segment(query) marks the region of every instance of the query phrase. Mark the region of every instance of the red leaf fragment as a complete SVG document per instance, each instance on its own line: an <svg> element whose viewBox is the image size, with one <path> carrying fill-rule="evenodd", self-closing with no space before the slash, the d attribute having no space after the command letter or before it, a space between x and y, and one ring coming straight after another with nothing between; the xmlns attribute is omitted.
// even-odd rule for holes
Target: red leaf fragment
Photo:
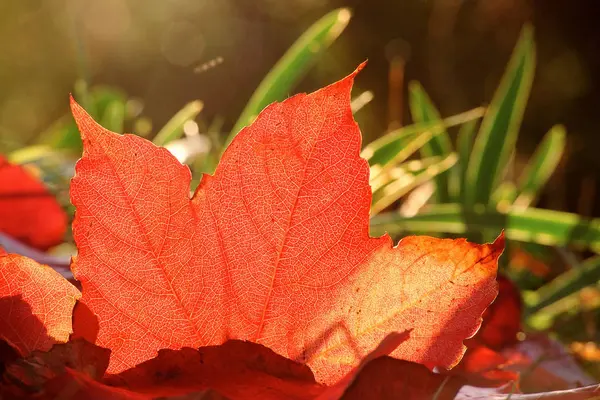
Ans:
<svg viewBox="0 0 600 400"><path fill-rule="evenodd" d="M48 350L56 343L66 342L72 330L72 310L76 300L81 296L80 292L57 272L45 265L41 265L30 259L19 255L0 255L0 339L7 342L23 356L27 356L33 350Z"/></svg>
<svg viewBox="0 0 600 400"><path fill-rule="evenodd" d="M34 351L28 357L18 360L7 367L4 377L5 381L26 393L36 394L43 391L47 383L51 380L64 374L68 368L86 375L93 379L101 379L108 365L110 350L101 348L82 340L77 340L66 343L54 345L49 351Z"/></svg>
<svg viewBox="0 0 600 400"><path fill-rule="evenodd" d="M368 234L371 197L367 162L359 157L362 137L350 110L350 91L356 71L347 78L309 95L301 94L267 107L251 125L240 132L224 154L214 176L204 176L193 197L189 198L190 172L167 151L137 136L115 134L102 128L73 100L72 109L83 139L84 151L71 186L71 199L77 209L73 232L79 251L72 272L82 284L83 302L98 319L97 345L113 350L109 372L117 373L154 357L159 349L218 345L229 339L248 340L265 345L284 357L309 364L319 382L333 384L355 367L388 333L412 329L413 333L391 356L425 364L452 368L464 354L463 340L473 335L479 327L483 311L495 297L497 260L505 246L502 236L493 245L474 245L462 240L443 240L425 237L407 237L394 248L390 237L370 238Z"/></svg>
<svg viewBox="0 0 600 400"><path fill-rule="evenodd" d="M446 372L450 375L463 376L469 385L485 387L497 387L505 385L512 382L517 382L519 377L517 373L511 370L509 360L501 354L491 349L484 346L480 346L472 347L468 344L468 349L460 363L453 370Z"/></svg>
<svg viewBox="0 0 600 400"><path fill-rule="evenodd" d="M37 395L36 399L46 400L63 399L107 400L150 400L154 398L148 394L135 393L127 390L106 385L93 379L86 374L67 368L65 373L49 381L45 386L43 391Z"/></svg>
<svg viewBox="0 0 600 400"><path fill-rule="evenodd" d="M234 340L219 346L203 347L199 349L184 348L180 350L160 350L158 356L131 369L105 379L105 383L135 392L150 394L155 397L184 395L210 389L228 398L237 399L263 399L267 400L290 399L311 399L322 392L324 388L315 382L313 374L308 367L284 358L263 346L253 343Z"/></svg>
<svg viewBox="0 0 600 400"><path fill-rule="evenodd" d="M510 348L505 349L502 353L509 361L510 369L521 373L521 387L524 392L531 393L571 389L596 383L578 364L571 353L559 342L550 338L543 334L528 335L527 339Z"/></svg>
<svg viewBox="0 0 600 400"><path fill-rule="evenodd" d="M483 322L480 330L475 337L476 341L495 350L500 350L507 346L512 345L517 343L517 335L521 330L522 302L519 289L513 284L511 280L499 274L497 278L499 289L498 296L494 301L487 309L483 315Z"/></svg>
<svg viewBox="0 0 600 400"><path fill-rule="evenodd" d="M470 386L463 386L455 398L455 400L543 400L547 399L554 400L588 400L597 399L600 394L600 385L591 385L585 387L574 389L526 394L515 394L508 387L503 390L476 387Z"/></svg>
<svg viewBox="0 0 600 400"><path fill-rule="evenodd" d="M353 383L341 399L346 400L376 399L387 400L393 400L397 399L412 400L433 399L436 394L436 400L453 400L464 382L461 378L454 376L447 376L433 373L422 365L388 357L381 357L369 363L361 372L354 383Z"/></svg>
<svg viewBox="0 0 600 400"><path fill-rule="evenodd" d="M21 166L11 164L0 154L0 231L24 243L41 250L45 250L62 242L67 226L67 218L66 214L57 201L44 185Z"/></svg>
<svg viewBox="0 0 600 400"><path fill-rule="evenodd" d="M378 358L386 356L392 353L399 345L407 340L410 336L409 330L401 333L394 332L390 334L370 353L360 362L360 364L344 377L335 384L327 388L324 392L320 394L317 400L326 400L342 398L344 394L357 378L365 367L371 362Z"/></svg>
<svg viewBox="0 0 600 400"><path fill-rule="evenodd" d="M519 289L506 277L498 275L499 290L498 296L484 313L481 328L475 336L465 342L468 349L460 363L447 374L465 377L469 385L488 387L499 387L518 380L518 374L510 369L511 361L500 353L502 349L517 342L517 335L521 330L521 319L522 307Z"/></svg>

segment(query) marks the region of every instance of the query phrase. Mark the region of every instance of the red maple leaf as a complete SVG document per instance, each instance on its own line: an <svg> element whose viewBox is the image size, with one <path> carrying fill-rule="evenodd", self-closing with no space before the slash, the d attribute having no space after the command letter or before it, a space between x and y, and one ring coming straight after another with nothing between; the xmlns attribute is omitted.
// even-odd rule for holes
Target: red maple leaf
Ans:
<svg viewBox="0 0 600 400"><path fill-rule="evenodd" d="M52 194L50 194L44 185L21 166L11 164L0 154L0 231L33 247L43 250L61 243L67 227L67 216Z"/></svg>
<svg viewBox="0 0 600 400"><path fill-rule="evenodd" d="M41 265L30 259L19 255L7 254L0 247L0 340L4 340L19 352L22 357L35 350L49 350L53 344L67 341L72 331L71 316L74 304L81 295L77 289L57 272L48 266Z"/></svg>
<svg viewBox="0 0 600 400"><path fill-rule="evenodd" d="M332 384L349 371L390 332L412 329L411 337L394 351L391 356L431 366L453 367L464 353L463 340L473 335L480 326L483 311L495 297L497 260L503 249L503 237L491 245L475 245L462 240L444 240L427 237L406 237L395 248L390 237L369 238L369 208L371 200L368 163L359 157L361 135L350 110L350 92L357 69L351 76L309 95L301 94L267 107L252 125L242 130L224 154L214 176L206 176L190 199L190 171L168 152L137 136L115 134L101 127L73 100L72 109L83 139L84 151L71 186L71 199L77 210L73 228L79 252L71 269L82 285L83 302L98 319L97 344L112 350L109 372L116 373L156 356L159 349L218 345L229 339L249 340L267 346L282 356L309 364L319 382Z"/></svg>

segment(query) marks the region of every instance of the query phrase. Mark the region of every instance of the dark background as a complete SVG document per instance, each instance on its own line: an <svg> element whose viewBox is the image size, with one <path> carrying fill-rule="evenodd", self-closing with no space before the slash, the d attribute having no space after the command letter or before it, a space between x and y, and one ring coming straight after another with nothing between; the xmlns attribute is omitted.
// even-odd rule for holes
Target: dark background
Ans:
<svg viewBox="0 0 600 400"><path fill-rule="evenodd" d="M77 77L85 77L93 84L107 84L122 88L127 94L141 99L145 105L144 112L159 127L187 102L199 98L206 104L201 116L209 122L216 114L225 118L225 129L230 128L261 79L290 45L312 23L327 12L341 6L350 7L354 15L348 27L296 89L309 92L344 76L366 58L370 63L357 79L356 92L372 90L376 98L357 116L367 142L382 134L388 128L389 67L391 54L405 57L405 81L420 80L445 117L484 104L491 99L523 24L530 20L535 28L538 58L535 81L519 140L517 164L526 160L548 129L555 123L564 123L568 131L568 150L563 164L545 192L541 205L588 214L600 215L594 194L600 171L599 123L600 97L597 93L600 75L600 15L594 1L448 0L119 0L0 0L0 139L6 143L31 143L38 133L67 111L67 97ZM223 63L202 73L193 72L196 66L221 56ZM410 123L407 106L403 106L403 123Z"/></svg>

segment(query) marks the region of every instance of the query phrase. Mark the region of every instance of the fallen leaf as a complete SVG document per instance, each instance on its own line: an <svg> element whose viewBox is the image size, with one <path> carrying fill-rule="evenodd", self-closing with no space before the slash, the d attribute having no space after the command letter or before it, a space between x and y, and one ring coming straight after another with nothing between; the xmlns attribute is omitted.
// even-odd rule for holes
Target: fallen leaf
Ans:
<svg viewBox="0 0 600 400"><path fill-rule="evenodd" d="M571 389L596 383L578 364L571 353L559 342L541 333L528 335L527 339L510 348L504 349L502 353L509 361L510 369L520 373L521 388L525 392L531 393Z"/></svg>
<svg viewBox="0 0 600 400"><path fill-rule="evenodd" d="M387 356L393 352L399 345L407 340L410 336L409 330L401 333L395 332L388 334L380 344L360 362L360 364L351 371L344 377L335 384L329 387L320 394L317 398L317 400L336 400L342 398L350 386L355 382L362 371L368 364L381 357Z"/></svg>
<svg viewBox="0 0 600 400"><path fill-rule="evenodd" d="M4 340L23 356L27 356L31 352L35 350L48 350L56 343L66 342L72 330L72 309L77 299L81 296L80 292L57 272L45 265L41 265L30 259L19 255L9 254L0 256L0 340Z"/></svg>
<svg viewBox="0 0 600 400"><path fill-rule="evenodd" d="M458 377L435 374L422 365L402 360L394 359L386 356L376 359L365 366L354 382L341 399L346 400L376 399L387 400L401 399L406 400L420 400L424 399L449 400L454 399L460 388L464 385L464 381Z"/></svg>
<svg viewBox="0 0 600 400"><path fill-rule="evenodd" d="M21 166L11 164L0 154L0 207L0 230L18 240L33 247L44 250L61 243L67 228L67 218L66 214L54 197L40 181L33 176Z"/></svg>
<svg viewBox="0 0 600 400"><path fill-rule="evenodd" d="M501 391L495 388L482 388L470 386L463 386L455 398L455 400L542 400L546 399L557 400L588 400L597 399L600 395L600 385L592 385L585 387L574 389L526 394L521 394L512 392L509 387L505 388Z"/></svg>
<svg viewBox="0 0 600 400"><path fill-rule="evenodd" d="M453 399L459 389L465 382L460 376L445 376L434 373L421 365L388 357L396 348L410 337L410 332L406 332L389 334L371 353L366 356L356 368L340 381L324 390L315 400L330 400L373 399L384 400L389 399L418 400L436 397L436 400Z"/></svg>
<svg viewBox="0 0 600 400"><path fill-rule="evenodd" d="M521 323L522 311L522 302L519 289L507 278L499 274L497 279L499 287L498 296L483 314L483 322L480 330L474 338L477 342L492 349L500 350L506 347L517 343L517 335L522 329Z"/></svg>
<svg viewBox="0 0 600 400"><path fill-rule="evenodd" d="M460 363L452 370L445 373L454 376L460 376L464 378L469 385L484 387L499 387L511 382L517 382L519 377L516 372L510 370L510 360L496 351L481 345L473 347L467 345L468 349Z"/></svg>
<svg viewBox="0 0 600 400"><path fill-rule="evenodd" d="M464 353L463 340L475 334L481 322L481 314L495 297L497 260L504 248L503 236L492 245L477 245L459 240L407 236L395 248L390 237L369 238L370 191L367 162L359 157L361 135L350 110L350 92L356 71L346 78L310 95L301 94L267 107L251 125L240 132L224 154L213 176L204 176L192 199L189 195L190 171L168 152L137 136L115 134L101 127L73 100L72 109L83 139L84 151L71 186L71 201L77 209L73 229L79 252L71 269L82 285L83 302L98 319L97 344L112 350L109 372L117 373L156 356L159 349L220 345L230 338L261 343L284 357L308 364L320 383L333 384L353 369L389 332L412 330L412 336L392 353L393 357L432 366L453 367Z"/></svg>
<svg viewBox="0 0 600 400"><path fill-rule="evenodd" d="M86 374L67 368L65 373L49 381L45 386L43 391L37 394L36 399L44 400L65 399L73 400L77 399L94 400L150 400L154 398L148 394L135 393L121 388L111 387L93 379Z"/></svg>
<svg viewBox="0 0 600 400"><path fill-rule="evenodd" d="M124 399L199 399L332 400L360 398L393 399L424 399L438 392L438 400L453 398L464 381L459 378L434 374L423 366L382 356L392 352L409 337L408 332L391 334L346 377L335 385L327 388L315 382L314 376L307 366L284 358L258 344L234 340L219 346L211 346L198 349L160 350L158 356L120 374L103 376L108 360L109 351L80 340L54 346L49 352L36 352L10 366L5 377L10 385L10 398L23 398L34 397L38 399L71 398L99 399L103 398Z"/></svg>
<svg viewBox="0 0 600 400"><path fill-rule="evenodd" d="M464 377L469 385L485 387L499 387L518 380L518 374L510 369L512 361L500 353L507 346L517 344L517 335L521 330L522 304L519 289L507 278L498 274L499 291L497 297L484 313L481 328L475 336L465 342L468 349L461 361L453 370L445 372L450 375Z"/></svg>
<svg viewBox="0 0 600 400"><path fill-rule="evenodd" d="M157 357L119 374L107 377L104 382L110 386L119 387L133 392L149 394L154 398L196 393L209 389L230 399L263 399L267 400L290 399L312 399L323 391L324 387L316 383L313 374L307 366L284 358L261 345L249 342L233 340L218 346L203 347L199 349L184 348L179 350L160 350Z"/></svg>
<svg viewBox="0 0 600 400"><path fill-rule="evenodd" d="M34 351L28 357L18 360L7 367L3 378L12 385L17 386L28 393L34 394L42 391L48 381L64 374L67 368L87 375L91 378L98 380L103 377L109 361L110 350L101 348L82 340L77 340L66 343L56 344L48 351Z"/></svg>

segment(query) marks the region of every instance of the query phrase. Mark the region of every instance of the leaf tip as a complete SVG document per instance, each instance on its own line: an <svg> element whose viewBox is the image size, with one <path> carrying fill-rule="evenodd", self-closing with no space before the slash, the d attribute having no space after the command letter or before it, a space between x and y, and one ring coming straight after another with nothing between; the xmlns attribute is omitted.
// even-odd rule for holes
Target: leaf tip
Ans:
<svg viewBox="0 0 600 400"><path fill-rule="evenodd" d="M498 254L499 257L503 252L505 248L505 234L504 230L502 230L498 237L497 237L491 245L492 252L495 254Z"/></svg>
<svg viewBox="0 0 600 400"><path fill-rule="evenodd" d="M355 70L351 75L352 78L354 78L358 73L362 71L363 68L365 68L368 62L368 59L365 59L362 63L358 65L358 66Z"/></svg>
<svg viewBox="0 0 600 400"><path fill-rule="evenodd" d="M78 127L82 139L86 136L87 128L89 129L90 126L96 125L96 123L89 114L75 99L71 93L70 96L70 106L73 117Z"/></svg>

